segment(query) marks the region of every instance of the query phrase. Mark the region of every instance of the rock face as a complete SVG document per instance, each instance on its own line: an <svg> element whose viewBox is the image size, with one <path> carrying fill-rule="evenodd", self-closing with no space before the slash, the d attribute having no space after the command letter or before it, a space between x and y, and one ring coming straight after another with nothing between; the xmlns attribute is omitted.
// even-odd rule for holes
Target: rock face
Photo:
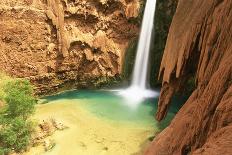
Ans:
<svg viewBox="0 0 232 155"><path fill-rule="evenodd" d="M173 94L182 89L190 77L195 76L197 87L190 97L167 128L155 138L151 145L146 151L145 155L173 155L202 154L211 155L232 154L232 64L232 0L191 0L187 1L183 0L179 0L177 8L170 30L160 69L160 77L163 76L163 89L162 87L156 118L160 121L166 116Z"/></svg>
<svg viewBox="0 0 232 155"><path fill-rule="evenodd" d="M100 77L112 77L121 73L122 67L122 63L127 46L130 41L137 37L139 31L138 24L129 21L132 18L136 18L139 14L140 4L139 0L48 0L0 0L0 56L0 69L14 76L22 78L29 78L34 84L39 91L36 93L43 94L49 92L50 90L54 91L64 86L69 86L76 87L79 85L85 85L81 79L94 79Z"/></svg>
<svg viewBox="0 0 232 155"><path fill-rule="evenodd" d="M169 28L173 17L177 6L177 1L179 0L157 0L157 3L155 17L155 23L154 27L155 27L154 35L154 39L151 47L150 60L151 63L150 63L152 70L150 77L154 77L149 79L151 80L149 81L152 87L156 87L162 84L161 83L159 80L153 80L155 79L153 78L158 79L160 65L161 63L162 57L166 43L166 41L168 34Z"/></svg>

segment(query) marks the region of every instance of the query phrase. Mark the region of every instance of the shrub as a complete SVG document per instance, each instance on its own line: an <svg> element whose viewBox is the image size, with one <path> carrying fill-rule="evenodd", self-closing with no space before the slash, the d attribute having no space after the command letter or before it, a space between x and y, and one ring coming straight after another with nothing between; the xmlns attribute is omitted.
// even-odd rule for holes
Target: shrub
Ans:
<svg viewBox="0 0 232 155"><path fill-rule="evenodd" d="M31 136L32 128L31 122L23 120L22 118L16 118L12 120L8 120L11 121L7 123L0 131L0 139L3 147L12 150L18 151L25 150L27 147L29 145Z"/></svg>
<svg viewBox="0 0 232 155"><path fill-rule="evenodd" d="M0 155L3 154L7 154L13 151L19 152L25 150L28 146L30 143L31 135L33 131L33 127L32 122L29 121L29 118L33 113L35 109L36 99L33 95L33 89L29 82L30 81L15 79L14 80L10 80L4 83L3 89L4 99L6 106L0 110ZM0 83L1 84L2 80Z"/></svg>
<svg viewBox="0 0 232 155"><path fill-rule="evenodd" d="M5 100L8 106L7 110L6 111L8 115L8 117L14 118L17 117L21 117L25 119L27 119L34 111L34 106L36 102L36 99L32 96L33 89L30 84L29 81L21 80L15 80L17 81L9 82L8 82L4 89L5 93Z"/></svg>
<svg viewBox="0 0 232 155"><path fill-rule="evenodd" d="M6 148L0 147L0 155L4 155L9 153L10 151L10 150Z"/></svg>

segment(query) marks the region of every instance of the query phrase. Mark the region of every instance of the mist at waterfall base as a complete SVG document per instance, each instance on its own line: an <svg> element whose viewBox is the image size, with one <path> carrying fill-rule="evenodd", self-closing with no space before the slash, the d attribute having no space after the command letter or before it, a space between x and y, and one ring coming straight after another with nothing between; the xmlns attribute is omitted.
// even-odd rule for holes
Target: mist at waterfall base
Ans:
<svg viewBox="0 0 232 155"><path fill-rule="evenodd" d="M139 39L137 53L135 62L134 71L133 69L132 83L130 87L124 90L119 90L118 94L124 97L126 101L131 108L136 108L144 99L157 97L160 94L147 88L147 84L148 66L149 60L150 46L152 38L152 33L154 22L154 18L156 6L156 0L147 0L144 13L143 18L142 26Z"/></svg>

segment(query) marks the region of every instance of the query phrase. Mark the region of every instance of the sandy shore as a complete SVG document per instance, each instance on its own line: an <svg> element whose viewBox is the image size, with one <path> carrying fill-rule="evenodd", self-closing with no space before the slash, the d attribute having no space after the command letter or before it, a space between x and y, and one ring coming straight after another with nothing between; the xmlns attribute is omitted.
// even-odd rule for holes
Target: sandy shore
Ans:
<svg viewBox="0 0 232 155"><path fill-rule="evenodd" d="M148 143L148 138L154 134L155 129L151 127L143 126L128 122L126 123L103 119L95 116L83 107L71 101L59 100L42 105L38 105L36 113L34 117L38 120L45 120L50 118L54 118L70 128L63 131L58 131L53 135L50 138L55 140L56 144L53 150L45 153L42 147L38 147L30 149L30 151L24 155L42 155L40 154L49 155L132 155L141 154L141 152Z"/></svg>

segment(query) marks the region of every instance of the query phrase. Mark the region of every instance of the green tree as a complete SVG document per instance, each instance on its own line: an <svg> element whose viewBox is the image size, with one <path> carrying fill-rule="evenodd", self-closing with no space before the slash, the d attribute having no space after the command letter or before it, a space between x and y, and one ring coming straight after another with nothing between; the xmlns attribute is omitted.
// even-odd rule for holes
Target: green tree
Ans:
<svg viewBox="0 0 232 155"><path fill-rule="evenodd" d="M33 89L29 82L30 81L22 80L16 80L12 82L8 82L4 89L5 93L5 100L8 106L7 110L6 111L8 115L8 117L14 118L17 117L22 117L23 119L27 119L34 111L34 105L36 104L36 100L33 95Z"/></svg>
<svg viewBox="0 0 232 155"><path fill-rule="evenodd" d="M33 88L30 83L30 82L26 80L14 79L6 82L3 87L4 100L6 104L5 108L0 109L0 155L3 154L7 154L13 151L19 152L25 150L28 146L30 143L31 135L33 131L33 125L29 118L33 113L35 110L36 99L33 95Z"/></svg>
<svg viewBox="0 0 232 155"><path fill-rule="evenodd" d="M30 121L25 121L24 119L20 118L14 118L16 119L8 120L10 121L6 124L4 126L0 131L0 140L2 144L1 145L5 148L7 148L11 150L20 151L26 149L29 144L30 144L31 132L33 131L32 124Z"/></svg>

